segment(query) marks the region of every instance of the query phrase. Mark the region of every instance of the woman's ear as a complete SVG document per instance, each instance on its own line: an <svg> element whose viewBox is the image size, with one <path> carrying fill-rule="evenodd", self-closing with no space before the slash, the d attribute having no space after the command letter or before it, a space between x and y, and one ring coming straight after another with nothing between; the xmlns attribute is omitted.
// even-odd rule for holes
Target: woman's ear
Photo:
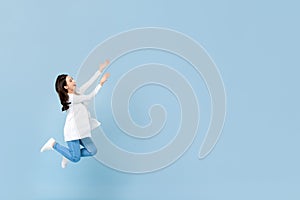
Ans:
<svg viewBox="0 0 300 200"><path fill-rule="evenodd" d="M65 89L68 89L68 86L64 86Z"/></svg>

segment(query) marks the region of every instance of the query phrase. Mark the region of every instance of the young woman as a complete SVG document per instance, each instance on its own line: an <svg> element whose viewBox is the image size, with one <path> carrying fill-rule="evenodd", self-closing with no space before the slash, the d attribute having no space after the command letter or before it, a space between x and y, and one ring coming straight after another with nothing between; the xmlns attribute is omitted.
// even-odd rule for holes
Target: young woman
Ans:
<svg viewBox="0 0 300 200"><path fill-rule="evenodd" d="M95 119L91 118L90 114L86 106L89 101L95 96L111 74L107 73L101 78L100 83L90 94L84 95L84 93L98 78L101 74L105 67L109 66L109 61L107 60L102 64L100 64L99 70L83 85L77 89L76 86L76 81L72 77L65 74L59 75L56 80L55 87L57 93L58 93L62 107L62 111L66 111L67 115L65 124L64 129L64 139L66 142L68 147L61 145L55 141L55 139L51 138L47 141L41 149L41 153L42 152L53 149L60 153L63 157L61 164L62 168L65 168L69 160L73 162L78 162L81 157L93 156L97 153L97 149L93 142L91 138L91 131L101 124ZM82 149L80 145L83 147Z"/></svg>

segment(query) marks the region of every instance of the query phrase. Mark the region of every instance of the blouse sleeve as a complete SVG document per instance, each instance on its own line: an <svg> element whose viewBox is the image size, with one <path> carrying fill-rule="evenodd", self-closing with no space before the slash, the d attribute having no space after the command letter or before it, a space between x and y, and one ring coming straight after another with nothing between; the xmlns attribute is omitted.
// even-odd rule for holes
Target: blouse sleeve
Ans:
<svg viewBox="0 0 300 200"><path fill-rule="evenodd" d="M101 73L98 69L97 72L85 83L79 88L78 93L83 94L84 94L84 93L97 79L101 74Z"/></svg>
<svg viewBox="0 0 300 200"><path fill-rule="evenodd" d="M86 95L74 95L73 98L73 103L75 104L85 102L90 100L98 93L102 86L99 83L96 88L90 93Z"/></svg>

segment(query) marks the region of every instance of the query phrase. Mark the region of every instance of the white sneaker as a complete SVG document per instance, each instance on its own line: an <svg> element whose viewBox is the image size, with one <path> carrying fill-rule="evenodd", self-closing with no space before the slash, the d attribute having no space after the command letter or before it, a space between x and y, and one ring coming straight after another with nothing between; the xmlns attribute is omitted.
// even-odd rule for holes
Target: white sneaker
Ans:
<svg viewBox="0 0 300 200"><path fill-rule="evenodd" d="M52 150L53 148L53 144L55 143L55 139L51 138L44 144L45 145L41 148L40 152L43 152L48 150Z"/></svg>
<svg viewBox="0 0 300 200"><path fill-rule="evenodd" d="M66 167L69 161L68 160L68 159L63 156L61 163L61 167L64 168Z"/></svg>

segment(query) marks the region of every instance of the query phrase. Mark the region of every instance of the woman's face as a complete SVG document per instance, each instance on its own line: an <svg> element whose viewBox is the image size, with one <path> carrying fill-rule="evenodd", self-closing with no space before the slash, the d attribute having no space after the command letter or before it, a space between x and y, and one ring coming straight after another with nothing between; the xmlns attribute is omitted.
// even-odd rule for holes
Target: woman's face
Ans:
<svg viewBox="0 0 300 200"><path fill-rule="evenodd" d="M76 82L71 76L67 76L66 78L67 86L66 84L65 89L69 90L68 91L68 93L74 93L76 88Z"/></svg>

